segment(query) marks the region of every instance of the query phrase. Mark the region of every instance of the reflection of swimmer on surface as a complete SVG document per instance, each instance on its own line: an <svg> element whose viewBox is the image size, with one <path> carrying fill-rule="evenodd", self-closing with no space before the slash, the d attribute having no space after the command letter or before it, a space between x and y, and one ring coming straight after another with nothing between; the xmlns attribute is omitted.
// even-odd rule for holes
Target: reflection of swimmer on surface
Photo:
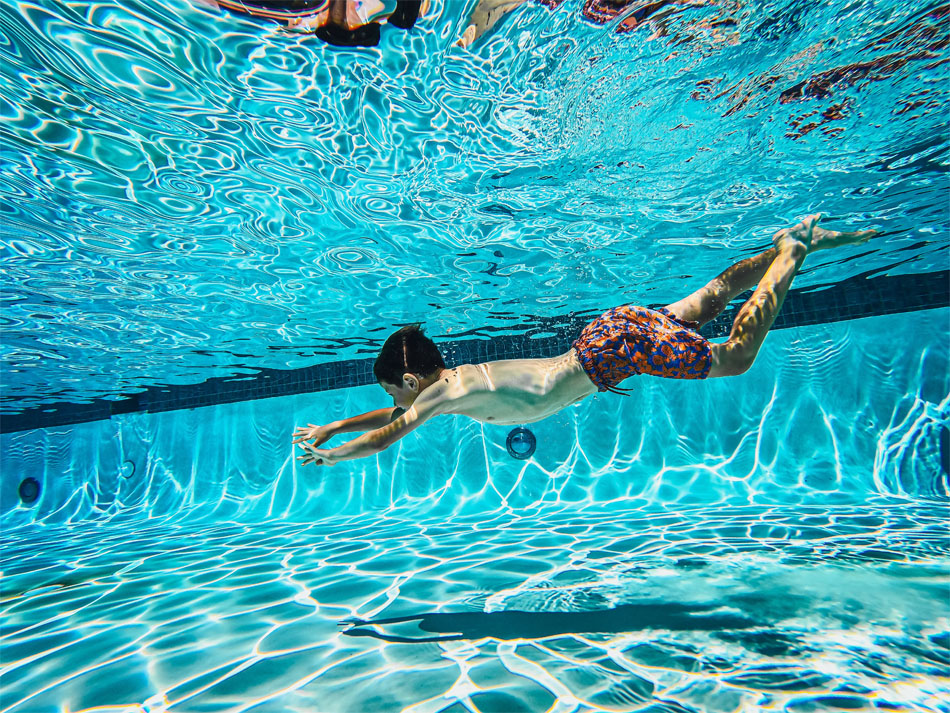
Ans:
<svg viewBox="0 0 950 713"><path fill-rule="evenodd" d="M675 7L697 7L707 5L710 0L586 0L582 10L582 15L585 19L600 25L607 24L617 18L623 16L617 28L618 33L632 31L664 9L668 12ZM528 0L480 0L469 17L466 29L458 42L459 46L468 47L496 25L503 17L524 4ZM565 0L535 0L550 9L557 9Z"/></svg>
<svg viewBox="0 0 950 713"><path fill-rule="evenodd" d="M285 25L288 29L300 32L311 32L326 43L338 46L375 46L379 43L381 24L385 23L406 30L412 28L419 17L427 14L431 0L397 0L384 3L380 0L211 0L218 6L235 13L273 20Z"/></svg>
<svg viewBox="0 0 950 713"><path fill-rule="evenodd" d="M504 360L447 369L436 346L417 325L402 328L387 339L375 363L374 374L395 405L324 425L297 428L293 442L303 447L302 464L330 465L379 453L435 415L444 414L464 415L479 421L507 425L539 421L599 391L623 391L616 386L629 376L644 374L681 379L702 379L743 374L752 364L806 255L814 251L868 241L877 231L837 232L817 227L818 216L808 216L802 223L774 234L774 248L737 263L690 296L657 310L629 305L612 308L586 327L569 351L555 358ZM698 327L719 315L734 297L754 286L756 291L737 313L727 342L712 344L699 334ZM318 448L336 434L357 431L366 433L332 450Z"/></svg>
<svg viewBox="0 0 950 713"><path fill-rule="evenodd" d="M783 105L831 100L830 104L823 107L813 105L803 114L792 119L787 137L798 140L816 129L833 138L845 130L843 126L827 126L842 121L855 109L855 91L846 91L854 88L858 91L889 78L912 63L923 62L922 70L930 70L945 62L943 55L950 44L950 36L943 29L950 18L950 2L923 9L909 17L896 29L872 38L857 49L859 60L830 67L802 77L834 43L834 37L810 45L770 67L762 73L731 84L723 90L718 89L723 78L713 77L700 79L690 97L700 101L716 100L725 97L731 105L722 115L727 117L746 110L754 102L775 101ZM912 93L899 99L895 115L921 108L923 113L943 110L943 105L935 88L927 86L915 87ZM794 85L781 88L784 80L795 80Z"/></svg>
<svg viewBox="0 0 950 713"><path fill-rule="evenodd" d="M327 43L338 46L376 46L379 42L381 25L386 24L409 30L419 17L426 16L431 6L430 0L197 0L240 14L273 20L294 31L314 34ZM620 33L632 31L649 20L660 20L686 8L717 4L721 0L586 0L581 13L586 20L602 26L620 17L616 30ZM529 0L479 0L469 17L457 45L468 48L505 16ZM559 8L565 0L534 0L550 9Z"/></svg>

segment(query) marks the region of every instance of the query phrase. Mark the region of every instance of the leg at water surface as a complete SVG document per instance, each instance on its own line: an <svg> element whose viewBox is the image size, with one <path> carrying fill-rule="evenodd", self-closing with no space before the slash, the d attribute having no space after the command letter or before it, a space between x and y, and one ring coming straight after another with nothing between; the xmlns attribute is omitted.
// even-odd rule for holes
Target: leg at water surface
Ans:
<svg viewBox="0 0 950 713"><path fill-rule="evenodd" d="M848 233L827 230L816 227L820 216L812 215L794 227L781 230L774 237L776 248L752 259L742 270L738 270L721 295L728 295L730 289L735 289L737 294L743 290L736 288L760 270L763 257L774 253L774 258L765 270L751 298L742 306L733 324L729 339L723 344L712 344L712 364L708 377L729 376L744 373L753 363L763 342L779 311L792 282L807 254L812 251L868 241L876 231L863 231Z"/></svg>
<svg viewBox="0 0 950 713"><path fill-rule="evenodd" d="M667 306L666 309L680 320L697 322L702 325L716 318L736 296L758 285L778 255L778 249L774 247L759 254L736 263L698 290L685 298ZM865 243L878 232L874 230L847 232L832 231L816 226L813 229L812 240L808 253L846 245ZM780 231L775 236L775 240L785 231Z"/></svg>

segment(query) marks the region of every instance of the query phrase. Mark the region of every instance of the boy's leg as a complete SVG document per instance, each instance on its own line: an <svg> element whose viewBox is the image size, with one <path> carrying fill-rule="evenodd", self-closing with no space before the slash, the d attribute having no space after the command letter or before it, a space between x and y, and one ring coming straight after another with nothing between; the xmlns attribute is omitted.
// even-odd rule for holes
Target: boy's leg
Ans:
<svg viewBox="0 0 950 713"><path fill-rule="evenodd" d="M778 248L772 248L757 255L734 264L703 287L685 298L667 306L666 309L679 319L686 321L694 321L702 325L717 317L736 296L756 286L762 279L778 255ZM878 232L874 230L847 232L832 231L814 226L809 253L844 245L865 243ZM779 239L786 231L777 232L773 239L777 243Z"/></svg>
<svg viewBox="0 0 950 713"><path fill-rule="evenodd" d="M796 226L778 232L775 237L777 256L766 272L750 299L743 305L734 321L729 339L725 343L711 345L712 364L708 376L713 377L737 375L746 371L752 364L781 307L788 290L804 259L810 250L834 247L844 244L867 241L877 231L864 231L856 233L839 233L816 228L820 216L812 215Z"/></svg>
<svg viewBox="0 0 950 713"><path fill-rule="evenodd" d="M777 256L765 273L750 299L743 305L734 321L729 338L725 343L711 345L712 363L708 376L713 377L737 375L746 371L752 364L784 300L785 296L807 253L812 241L814 226L819 216L813 215L805 218L803 222L791 228L780 231L775 237Z"/></svg>
<svg viewBox="0 0 950 713"><path fill-rule="evenodd" d="M782 304L794 277L802 264L811 244L813 229L819 217L815 215L805 218L803 222L791 228L779 232L776 237L777 255L750 298L741 308L734 321L729 338L725 343L711 345L712 364L708 376L713 377L737 375L745 372L752 364Z"/></svg>
<svg viewBox="0 0 950 713"><path fill-rule="evenodd" d="M736 296L758 284L779 253L775 247L753 257L745 259L733 265L701 288L685 298L669 305L665 309L681 320L697 322L700 326L717 317Z"/></svg>

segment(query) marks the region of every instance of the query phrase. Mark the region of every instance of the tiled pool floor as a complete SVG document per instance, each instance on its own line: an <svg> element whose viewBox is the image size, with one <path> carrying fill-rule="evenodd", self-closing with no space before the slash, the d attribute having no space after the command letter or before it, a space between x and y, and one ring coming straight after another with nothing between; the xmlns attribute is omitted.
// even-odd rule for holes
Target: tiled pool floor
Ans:
<svg viewBox="0 0 950 713"><path fill-rule="evenodd" d="M174 524L150 520L24 528L3 533L2 710L13 712L65 710L323 712L400 711L525 711L950 710L948 571L950 552L945 507L900 500L858 507L738 508L645 512L620 502L443 520L391 515L312 523Z"/></svg>

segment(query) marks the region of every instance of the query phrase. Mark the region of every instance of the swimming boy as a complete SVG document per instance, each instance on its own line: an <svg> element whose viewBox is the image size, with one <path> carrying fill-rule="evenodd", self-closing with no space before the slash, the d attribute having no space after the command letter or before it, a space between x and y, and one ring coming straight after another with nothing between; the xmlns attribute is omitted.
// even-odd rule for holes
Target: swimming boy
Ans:
<svg viewBox="0 0 950 713"><path fill-rule="evenodd" d="M388 337L373 367L378 382L393 399L394 408L385 408L325 425L296 429L293 440L307 452L298 458L303 464L330 465L379 453L435 415L456 414L495 424L521 424L540 420L599 391L622 391L616 384L631 375L644 374L683 379L699 379L738 375L750 368L807 253L869 240L877 231L837 232L817 227L817 214L790 228L781 230L772 238L776 247L735 264L698 291L659 310L627 305L608 310L586 327L568 352L554 358L498 361L447 368L437 348L417 326L405 327ZM696 329L719 315L735 296L756 285L756 290L736 315L729 338L722 344L708 342ZM318 447L337 433L365 431L362 435L332 450Z"/></svg>

